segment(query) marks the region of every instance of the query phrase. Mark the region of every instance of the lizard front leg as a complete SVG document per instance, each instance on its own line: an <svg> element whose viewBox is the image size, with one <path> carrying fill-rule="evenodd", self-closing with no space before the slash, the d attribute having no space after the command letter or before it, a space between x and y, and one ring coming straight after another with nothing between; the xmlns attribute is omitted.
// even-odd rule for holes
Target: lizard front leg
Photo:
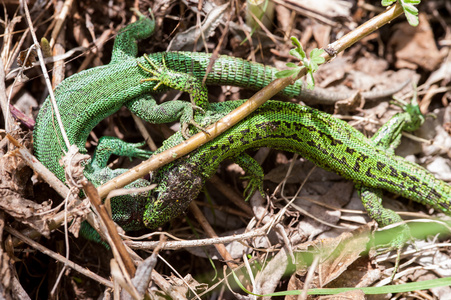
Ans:
<svg viewBox="0 0 451 300"><path fill-rule="evenodd" d="M125 156L130 158L136 158L147 159L153 152L145 150L139 148L145 145L145 142L137 143L131 143L125 142L118 138L109 136L105 136L100 138L98 146L96 148L90 163L94 168L103 168L107 167L107 163L110 157L114 154L120 156Z"/></svg>
<svg viewBox="0 0 451 300"><path fill-rule="evenodd" d="M202 129L195 121L194 123L193 107L189 102L178 100L170 101L157 104L154 98L150 95L145 95L131 100L124 104L129 110L140 118L150 123L159 124L180 121L182 125L182 133L185 138L189 137L187 124L195 124L196 128Z"/></svg>
<svg viewBox="0 0 451 300"><path fill-rule="evenodd" d="M139 62L138 63L141 69L153 75L152 77L142 80L142 82L149 81L156 81L158 82L154 88L155 91L162 85L178 90L189 93L191 98L191 112L185 111L181 119L182 127L182 132L185 138L189 138L188 129L188 124L193 125L199 129L204 130L194 121L193 112L195 110L199 110L204 113L209 108L208 95L208 91L205 85L197 78L189 74L175 71L167 68L165 64L164 55L162 60L162 64L159 65L146 55L144 57L150 65L150 68L145 66Z"/></svg>

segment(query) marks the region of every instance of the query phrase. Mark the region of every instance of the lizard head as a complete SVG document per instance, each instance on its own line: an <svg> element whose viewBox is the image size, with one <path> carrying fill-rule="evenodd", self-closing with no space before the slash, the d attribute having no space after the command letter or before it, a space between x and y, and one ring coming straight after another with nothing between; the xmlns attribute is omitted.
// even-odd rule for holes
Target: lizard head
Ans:
<svg viewBox="0 0 451 300"><path fill-rule="evenodd" d="M200 192L204 182L203 178L196 173L196 166L188 162L188 160L182 159L168 165L159 170L155 177L155 182L157 182L157 187L150 200L146 205L143 217L143 221L146 228L157 228L183 213L188 207L191 201L195 199Z"/></svg>

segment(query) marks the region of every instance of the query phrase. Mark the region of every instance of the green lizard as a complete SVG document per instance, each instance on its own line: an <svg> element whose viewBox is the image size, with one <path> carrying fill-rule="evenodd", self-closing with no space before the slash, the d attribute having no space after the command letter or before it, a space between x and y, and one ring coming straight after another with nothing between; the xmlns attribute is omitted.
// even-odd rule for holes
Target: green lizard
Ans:
<svg viewBox="0 0 451 300"><path fill-rule="evenodd" d="M408 163L403 159L387 153L346 123L311 108L283 102L269 102L217 139L203 146L189 157L180 159L157 171L151 181L159 185L154 192L117 198L112 201L113 219L127 230L158 227L185 210L190 201L196 197L206 179L212 174L223 159L231 157L253 175L248 194L261 188L263 174L260 167L247 155L243 153L246 149L267 146L299 153L326 169L332 170L364 187L387 190L413 200L431 205L449 214L450 187L417 165ZM242 102L228 102L209 105L200 80L204 75L210 56L193 53L172 53L149 55L150 64L146 58L135 58L137 50L134 39L144 37L151 33L153 22L142 17L139 21L126 27L116 38L112 61L109 65L88 70L70 77L61 84L55 92L69 140L85 152L84 144L90 131L100 120L113 113L124 105L141 117L152 122L168 122L181 118L182 122L189 123L193 117L192 109L196 106L204 109L204 114L194 114L194 119L202 126L208 125L237 106ZM216 62L212 72L207 77L207 84L223 84L259 88L274 78L275 69L223 56ZM63 154L59 130L53 128L53 113L48 99L39 113L34 134L35 156L63 181L64 171L57 161ZM114 138L104 137L100 142L91 161L86 164L85 175L97 186L126 170L122 169L111 170L105 166L112 153L134 157L145 157L150 153L137 148L142 144L130 144ZM157 86L160 91L159 82L174 88L190 92L196 99L192 104L181 101L174 101L158 106L149 94ZM284 90L286 95L306 95L300 83ZM181 141L183 132L179 133L165 143L163 150ZM149 182L145 180L138 180L127 187L149 186ZM153 74L157 82L146 80L149 72L138 66L138 62ZM384 224L388 220L384 217L380 222ZM165 66L161 63L165 56Z"/></svg>
<svg viewBox="0 0 451 300"><path fill-rule="evenodd" d="M85 143L92 129L102 120L125 106L139 117L151 123L164 123L180 120L184 127L188 124L192 124L193 110L197 108L208 110L207 90L201 83L212 55L202 53L180 52L170 52L149 54L147 59L143 57L136 58L137 52L136 39L145 38L154 32L154 21L141 15L139 20L120 31L115 40L111 62L107 65L85 70L66 79L56 88L55 95L64 127L67 132L70 143L76 145L81 153L86 153ZM206 85L233 85L256 90L260 89L276 78L275 74L278 70L274 68L228 56L220 56L215 62L211 71L206 78ZM35 156L42 162L61 180L65 180L64 171L58 162L66 150L59 128L57 128L50 100L46 99L38 115L34 135ZM333 100L345 99L351 95L333 94L317 88L312 91L303 88L302 81L298 81L293 85L286 88L282 94L289 97L297 97L305 101L314 99L318 103L329 103ZM193 96L193 103L182 101L171 101L158 105L151 94L163 91L169 87L188 92ZM117 155L127 155L133 157L147 157L148 152L136 149L138 145L128 145L126 153L119 149ZM380 92L362 93L368 99L389 96L401 88L402 85L394 90L387 90ZM102 139L102 143L117 143L112 139ZM151 72L154 80L149 80L149 72Z"/></svg>

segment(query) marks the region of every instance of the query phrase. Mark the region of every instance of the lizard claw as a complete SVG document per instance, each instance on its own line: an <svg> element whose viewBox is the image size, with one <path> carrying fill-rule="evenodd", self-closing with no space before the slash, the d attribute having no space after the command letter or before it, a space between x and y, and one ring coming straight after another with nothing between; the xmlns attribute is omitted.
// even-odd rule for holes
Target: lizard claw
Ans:
<svg viewBox="0 0 451 300"><path fill-rule="evenodd" d="M172 70L166 66L164 54L161 57L161 63L157 62L157 63L146 55L143 56L151 67L147 67L143 65L138 61L138 66L143 70L153 75L152 77L143 79L140 82L153 81L158 81L153 88L153 90L157 90L162 84L170 88L189 93L191 97L193 108L199 109L201 108L208 109L208 90L198 78L190 74L179 72Z"/></svg>

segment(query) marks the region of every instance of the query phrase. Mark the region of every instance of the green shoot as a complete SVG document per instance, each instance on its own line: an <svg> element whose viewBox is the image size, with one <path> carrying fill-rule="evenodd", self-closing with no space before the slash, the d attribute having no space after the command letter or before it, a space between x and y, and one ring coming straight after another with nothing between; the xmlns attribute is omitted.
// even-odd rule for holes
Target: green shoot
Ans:
<svg viewBox="0 0 451 300"><path fill-rule="evenodd" d="M324 63L325 59L321 55L324 51L323 49L319 49L315 48L310 53L310 59L308 59L299 41L296 37L291 37L292 43L296 48L290 50L290 54L298 59L302 62L302 66L297 65L293 63L287 63L286 66L292 69L280 71L276 73L276 78L282 78L291 76L295 79L299 73L303 68L307 68L307 86L310 90L314 88L314 82L313 73L317 71L319 65Z"/></svg>

